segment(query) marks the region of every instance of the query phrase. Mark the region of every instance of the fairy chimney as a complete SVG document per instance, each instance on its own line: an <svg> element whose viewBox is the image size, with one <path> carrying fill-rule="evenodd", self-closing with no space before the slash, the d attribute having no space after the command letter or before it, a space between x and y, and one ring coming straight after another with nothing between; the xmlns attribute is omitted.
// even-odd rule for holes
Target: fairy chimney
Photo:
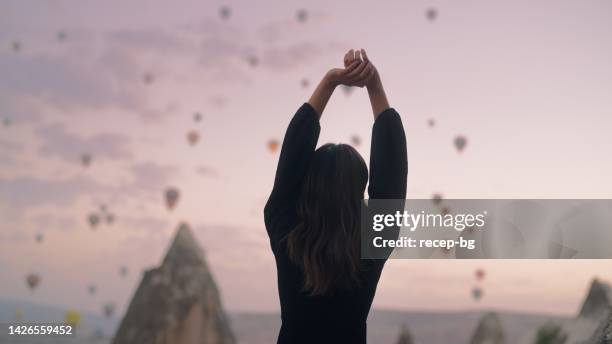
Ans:
<svg viewBox="0 0 612 344"><path fill-rule="evenodd" d="M160 267L146 271L141 282L113 339L113 344L149 343L156 344L234 344L236 340L230 328L228 319L222 307L219 292L201 249L194 238L188 225L181 224Z"/></svg>

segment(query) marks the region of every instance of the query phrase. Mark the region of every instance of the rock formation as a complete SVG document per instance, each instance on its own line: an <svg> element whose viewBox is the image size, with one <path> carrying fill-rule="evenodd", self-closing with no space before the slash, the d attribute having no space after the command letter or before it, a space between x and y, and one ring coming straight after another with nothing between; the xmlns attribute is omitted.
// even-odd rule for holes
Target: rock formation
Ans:
<svg viewBox="0 0 612 344"><path fill-rule="evenodd" d="M236 342L222 307L218 290L201 250L192 234L188 225L182 223L160 267L146 271L113 340L113 344L136 344L140 343L155 344L232 344Z"/></svg>
<svg viewBox="0 0 612 344"><path fill-rule="evenodd" d="M563 343L574 344L612 344L612 325L610 324L612 317L612 293L609 285L594 278L591 284L590 288L584 301L577 317L561 324L560 328L563 335L566 339Z"/></svg>
<svg viewBox="0 0 612 344"><path fill-rule="evenodd" d="M500 321L497 315L493 312L489 312L482 317L475 331L474 332L470 341L470 344L505 344L505 335Z"/></svg>

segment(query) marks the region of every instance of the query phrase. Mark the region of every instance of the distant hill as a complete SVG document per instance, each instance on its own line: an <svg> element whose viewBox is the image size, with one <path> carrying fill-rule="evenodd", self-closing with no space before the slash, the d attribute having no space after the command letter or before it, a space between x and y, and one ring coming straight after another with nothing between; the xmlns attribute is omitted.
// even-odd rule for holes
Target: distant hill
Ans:
<svg viewBox="0 0 612 344"><path fill-rule="evenodd" d="M450 343L459 344L468 343L471 336L479 320L485 312L474 311L456 312L399 311L375 309L371 313L368 320L368 343L375 344L395 344L400 333L402 324L406 324L410 329L416 344L446 344ZM255 344L274 343L279 329L279 314L240 313L238 314L230 314L233 329L242 344ZM508 343L522 343L535 337L535 333L540 326L548 322L558 322L568 319L564 317L545 315L517 313L498 311L497 313L504 329Z"/></svg>
<svg viewBox="0 0 612 344"><path fill-rule="evenodd" d="M458 312L398 311L376 309L371 312L368 323L368 342L372 344L394 344L398 337L402 324L408 325L417 344L430 344L467 343L480 318L483 313L474 311ZM238 338L240 344L267 344L274 343L280 326L280 318L278 314L272 313L229 313L231 326ZM563 317L505 312L497 312L504 327L509 343L525 342L524 337L533 338L537 328L548 321L559 322L567 319ZM64 310L57 307L33 304L28 302L0 300L0 323L13 322L16 308L22 311L25 319L37 322L63 320ZM89 337L95 329L100 328L107 336L115 331L120 317L107 319L99 315L88 313L83 313L83 325L87 327ZM91 341L91 343L108 343L108 338L104 341ZM79 343L88 343L80 339ZM0 342L5 343L0 336Z"/></svg>

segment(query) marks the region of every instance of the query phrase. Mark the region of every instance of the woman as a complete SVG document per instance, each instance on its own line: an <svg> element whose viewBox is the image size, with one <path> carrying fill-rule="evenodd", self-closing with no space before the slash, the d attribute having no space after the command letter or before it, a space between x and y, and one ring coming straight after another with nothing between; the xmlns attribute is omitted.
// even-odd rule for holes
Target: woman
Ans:
<svg viewBox="0 0 612 344"><path fill-rule="evenodd" d="M336 87L340 85L366 87L368 92L374 116L370 163L370 178L368 190L370 199L404 199L406 194L407 160L405 136L400 117L394 109L390 108L377 70L369 60L364 50L356 51L350 50L344 57L345 69L332 69L323 78L307 103L301 106L290 123L285 135L272 191L264 210L265 223L276 262L282 322L278 343L351 343L366 343L366 322L379 278L386 260L360 260L360 210L368 178L368 170L362 157L351 146L342 144L325 144L315 151L320 130L319 120L328 101Z"/></svg>

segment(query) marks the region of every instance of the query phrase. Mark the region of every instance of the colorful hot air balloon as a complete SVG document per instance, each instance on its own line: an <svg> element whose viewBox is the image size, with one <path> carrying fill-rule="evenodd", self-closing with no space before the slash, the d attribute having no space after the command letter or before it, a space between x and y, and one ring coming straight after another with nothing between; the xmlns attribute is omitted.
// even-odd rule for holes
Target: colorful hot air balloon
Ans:
<svg viewBox="0 0 612 344"><path fill-rule="evenodd" d="M18 309L14 311L14 321L17 322L22 322L24 319L24 314L22 310Z"/></svg>
<svg viewBox="0 0 612 344"><path fill-rule="evenodd" d="M166 189L165 194L165 199L166 205L168 210L173 210L176 206L180 196L180 194L179 190L173 187L170 187Z"/></svg>
<svg viewBox="0 0 612 344"><path fill-rule="evenodd" d="M432 202L433 200L434 205L440 205L443 199L443 198L442 194L438 193L434 193L432 197Z"/></svg>
<svg viewBox="0 0 612 344"><path fill-rule="evenodd" d="M352 135L350 139L352 145L355 146L359 146L361 143L361 138L357 135Z"/></svg>
<svg viewBox="0 0 612 344"><path fill-rule="evenodd" d="M307 10L303 9L299 9L296 14L296 19L297 17L298 22L303 23L308 19L308 14Z"/></svg>
<svg viewBox="0 0 612 344"><path fill-rule="evenodd" d="M100 222L100 216L96 213L92 213L88 215L88 221L92 229L95 229Z"/></svg>
<svg viewBox="0 0 612 344"><path fill-rule="evenodd" d="M196 112L195 114L194 112L193 118L194 122L201 122L203 116L202 115L200 112Z"/></svg>
<svg viewBox="0 0 612 344"><path fill-rule="evenodd" d="M280 145L279 141L275 139L272 139L268 141L267 145L268 149L271 153L275 153L278 149Z"/></svg>
<svg viewBox="0 0 612 344"><path fill-rule="evenodd" d="M478 281L483 280L485 276L485 270L481 268L480 268L475 271L475 276Z"/></svg>
<svg viewBox="0 0 612 344"><path fill-rule="evenodd" d="M471 292L472 296L472 297L475 301L479 301L482 298L483 294L483 290L479 287L474 287Z"/></svg>
<svg viewBox="0 0 612 344"><path fill-rule="evenodd" d="M89 167L92 161L92 155L88 153L85 153L81 155L81 162L84 167Z"/></svg>
<svg viewBox="0 0 612 344"><path fill-rule="evenodd" d="M463 152L467 144L467 139L466 137L462 135L459 135L455 137L453 141L455 147L459 153Z"/></svg>
<svg viewBox="0 0 612 344"><path fill-rule="evenodd" d="M28 286L32 291L37 288L41 281L41 277L39 275L35 273L31 273L26 276L26 282Z"/></svg>
<svg viewBox="0 0 612 344"><path fill-rule="evenodd" d="M438 11L434 8L428 8L426 11L426 18L431 22L435 21L437 19L438 15Z"/></svg>
<svg viewBox="0 0 612 344"><path fill-rule="evenodd" d="M70 310L65 313L64 320L66 324L72 326L72 327L76 327L80 324L81 320L81 316L79 312L78 311Z"/></svg>
<svg viewBox="0 0 612 344"><path fill-rule="evenodd" d="M115 306L113 303L109 302L103 305L103 312L106 317L109 318L113 315L115 310Z"/></svg>
<svg viewBox="0 0 612 344"><path fill-rule="evenodd" d="M222 6L219 10L219 14L221 18L221 19L226 20L231 16L231 10L230 8L226 6Z"/></svg>
<svg viewBox="0 0 612 344"><path fill-rule="evenodd" d="M427 122L429 127L431 128L435 127L436 122L435 121L433 118L429 118Z"/></svg>
<svg viewBox="0 0 612 344"><path fill-rule="evenodd" d="M197 131L193 130L187 133L187 141L188 141L190 145L194 146L199 141L200 137L199 133Z"/></svg>
<svg viewBox="0 0 612 344"><path fill-rule="evenodd" d="M128 268L125 266L121 266L119 270L119 273L121 277L126 277L128 273Z"/></svg>

